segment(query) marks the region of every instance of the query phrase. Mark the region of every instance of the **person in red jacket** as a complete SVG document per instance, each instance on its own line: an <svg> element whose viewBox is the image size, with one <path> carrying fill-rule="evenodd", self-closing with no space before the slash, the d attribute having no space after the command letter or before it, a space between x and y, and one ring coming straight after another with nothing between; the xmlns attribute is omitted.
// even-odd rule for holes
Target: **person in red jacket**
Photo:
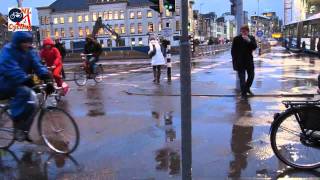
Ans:
<svg viewBox="0 0 320 180"><path fill-rule="evenodd" d="M43 42L43 47L40 53L41 58L45 61L45 63L49 69L51 69L53 73L53 76L58 87L62 87L63 82L61 74L62 68L63 67L61 54L57 48L55 48L55 44L51 38L45 38Z"/></svg>

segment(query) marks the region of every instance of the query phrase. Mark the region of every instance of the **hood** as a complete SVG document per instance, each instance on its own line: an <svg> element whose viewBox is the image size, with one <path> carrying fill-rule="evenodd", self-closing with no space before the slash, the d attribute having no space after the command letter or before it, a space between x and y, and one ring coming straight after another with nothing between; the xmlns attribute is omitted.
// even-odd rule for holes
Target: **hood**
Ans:
<svg viewBox="0 0 320 180"><path fill-rule="evenodd" d="M54 46L55 44L51 38L47 38L43 40L43 46L49 45Z"/></svg>
<svg viewBox="0 0 320 180"><path fill-rule="evenodd" d="M12 43L15 45L19 45L21 43L27 42L31 42L32 44L33 39L32 34L29 32L17 31L19 32L15 32L12 37Z"/></svg>

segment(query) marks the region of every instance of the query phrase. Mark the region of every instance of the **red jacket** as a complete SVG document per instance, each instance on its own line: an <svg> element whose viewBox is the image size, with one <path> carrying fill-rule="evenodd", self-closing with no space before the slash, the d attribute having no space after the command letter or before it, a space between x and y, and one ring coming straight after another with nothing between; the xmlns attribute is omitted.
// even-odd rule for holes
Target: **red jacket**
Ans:
<svg viewBox="0 0 320 180"><path fill-rule="evenodd" d="M60 53L58 49L54 47L54 43L52 39L50 38L45 38L43 42L43 46L49 45L53 48L49 49L47 49L43 48L40 53L41 58L44 60L45 60L47 66L61 66L62 64L62 58Z"/></svg>

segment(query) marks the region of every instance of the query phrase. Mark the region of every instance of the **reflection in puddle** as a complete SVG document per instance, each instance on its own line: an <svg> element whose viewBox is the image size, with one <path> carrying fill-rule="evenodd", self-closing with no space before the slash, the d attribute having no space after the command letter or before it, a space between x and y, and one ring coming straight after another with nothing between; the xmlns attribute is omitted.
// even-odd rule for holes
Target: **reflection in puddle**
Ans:
<svg viewBox="0 0 320 180"><path fill-rule="evenodd" d="M180 174L180 164L181 162L180 153L178 149L174 148L175 144L176 137L176 133L175 129L173 125L173 112L166 112L168 113L164 113L163 117L165 133L165 147L162 148L156 151L155 156L155 161L157 162L156 169L162 171L166 171L171 175L176 175ZM159 112L152 112L152 116L155 120L157 123L157 127L161 127L161 122L160 118L161 116Z"/></svg>
<svg viewBox="0 0 320 180"><path fill-rule="evenodd" d="M87 92L87 98L88 102L84 103L88 106L88 111L87 115L91 117L105 116L104 104L101 91L103 90L98 87L88 87Z"/></svg>
<svg viewBox="0 0 320 180"><path fill-rule="evenodd" d="M39 179L43 180L52 179L56 179L62 176L67 173L76 173L82 170L81 169L77 161L73 157L69 156L53 154L41 153L30 151L15 153L11 151L7 150L0 150L0 173L1 179Z"/></svg>

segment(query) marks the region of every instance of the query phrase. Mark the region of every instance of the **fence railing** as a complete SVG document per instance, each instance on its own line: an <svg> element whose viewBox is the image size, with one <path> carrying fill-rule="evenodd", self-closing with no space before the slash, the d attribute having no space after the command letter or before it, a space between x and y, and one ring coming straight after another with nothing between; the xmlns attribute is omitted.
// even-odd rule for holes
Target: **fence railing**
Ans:
<svg viewBox="0 0 320 180"><path fill-rule="evenodd" d="M195 47L195 51L193 53L194 56L200 56L213 55L217 53L218 52L230 49L232 44L221 44L217 45L200 45Z"/></svg>

